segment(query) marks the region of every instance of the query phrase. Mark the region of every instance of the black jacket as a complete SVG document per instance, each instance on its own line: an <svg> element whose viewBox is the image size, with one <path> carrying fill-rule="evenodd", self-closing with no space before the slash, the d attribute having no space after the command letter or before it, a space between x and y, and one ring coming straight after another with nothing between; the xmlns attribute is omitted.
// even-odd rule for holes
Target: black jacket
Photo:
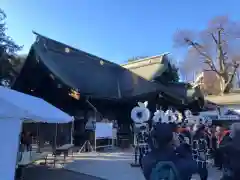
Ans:
<svg viewBox="0 0 240 180"><path fill-rule="evenodd" d="M238 178L239 180L240 174L240 140L239 142L240 136L240 132L236 132L235 136L232 138L229 136L225 136L222 141L219 148L223 155L223 167L231 171L232 176Z"/></svg>
<svg viewBox="0 0 240 180"><path fill-rule="evenodd" d="M158 162L163 161L170 161L174 163L181 177L181 180L187 180L191 179L192 174L197 173L197 166L196 162L192 159L191 151L190 151L188 146L182 145L175 150L172 148L167 148L156 150L151 151L150 153L143 157L143 172L146 179L146 180L150 180L150 175L152 170Z"/></svg>

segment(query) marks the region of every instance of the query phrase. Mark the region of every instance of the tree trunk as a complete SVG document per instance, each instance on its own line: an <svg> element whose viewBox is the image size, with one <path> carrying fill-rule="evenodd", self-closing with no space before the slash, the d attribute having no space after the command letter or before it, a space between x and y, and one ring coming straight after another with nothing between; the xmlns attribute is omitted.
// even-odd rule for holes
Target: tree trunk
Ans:
<svg viewBox="0 0 240 180"><path fill-rule="evenodd" d="M230 84L229 82L225 88L224 93L229 93L230 91L233 87L233 85L231 81Z"/></svg>
<svg viewBox="0 0 240 180"><path fill-rule="evenodd" d="M220 76L219 75L220 83L220 95L224 95L225 87L225 81L224 77Z"/></svg>
<svg viewBox="0 0 240 180"><path fill-rule="evenodd" d="M229 82L229 78L228 74L227 74L220 76L220 75L218 76L220 80L220 92L221 90L220 94L223 95L225 94L223 93L229 93L232 88L232 82Z"/></svg>

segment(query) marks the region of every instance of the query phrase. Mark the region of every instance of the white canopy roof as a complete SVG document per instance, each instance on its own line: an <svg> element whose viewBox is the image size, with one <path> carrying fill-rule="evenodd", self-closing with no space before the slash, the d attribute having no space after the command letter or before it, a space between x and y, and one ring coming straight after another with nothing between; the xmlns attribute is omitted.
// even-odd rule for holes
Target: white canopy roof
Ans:
<svg viewBox="0 0 240 180"><path fill-rule="evenodd" d="M0 118L14 118L30 120L41 122L54 123L65 123L69 122L73 120L73 118L64 112L43 100L39 98L35 97L6 88L2 86L0 86Z"/></svg>

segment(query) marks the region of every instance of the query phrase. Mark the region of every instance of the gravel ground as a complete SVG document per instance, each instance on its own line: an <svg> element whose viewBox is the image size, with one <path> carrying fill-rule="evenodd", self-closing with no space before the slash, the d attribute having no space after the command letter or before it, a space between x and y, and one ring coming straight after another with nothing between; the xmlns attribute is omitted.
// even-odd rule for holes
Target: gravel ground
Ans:
<svg viewBox="0 0 240 180"><path fill-rule="evenodd" d="M33 166L26 169L24 175L24 180L104 180L104 179L96 177L83 174L75 172L70 171L65 169L60 168L56 169L50 168L46 166Z"/></svg>

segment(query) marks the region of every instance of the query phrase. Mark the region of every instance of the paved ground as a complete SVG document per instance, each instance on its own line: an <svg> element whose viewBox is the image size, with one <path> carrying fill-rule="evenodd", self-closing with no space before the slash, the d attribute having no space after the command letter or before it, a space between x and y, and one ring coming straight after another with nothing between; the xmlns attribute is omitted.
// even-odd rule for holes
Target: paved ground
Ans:
<svg viewBox="0 0 240 180"><path fill-rule="evenodd" d="M135 179L140 180L144 180L141 170L138 168L131 168L130 164L133 160L129 152L112 152L110 153L87 153L75 154L74 158L69 158L64 168L62 169L60 165L56 168L52 168L44 166L37 165L26 169L25 174L25 180L124 180L131 180ZM219 180L221 176L220 172L214 168L209 168L209 180ZM191 180L200 180L199 176L195 175Z"/></svg>
<svg viewBox="0 0 240 180"><path fill-rule="evenodd" d="M64 169L55 169L49 168L45 166L32 166L34 167L27 168L24 174L24 180L103 180L105 179L95 177L74 172Z"/></svg>
<svg viewBox="0 0 240 180"><path fill-rule="evenodd" d="M145 179L140 168L132 168L130 164L134 161L133 160L132 152L113 152L109 153L82 153L75 156L75 161L65 166L67 169L78 172L103 178L103 179L114 180L145 180Z"/></svg>
<svg viewBox="0 0 240 180"><path fill-rule="evenodd" d="M221 174L221 172L215 168L210 168L208 169L209 175L208 180L220 180ZM192 178L192 180L200 180L199 175L194 175Z"/></svg>
<svg viewBox="0 0 240 180"><path fill-rule="evenodd" d="M97 177L102 177L103 179L114 180L123 180L121 179L128 180L136 179L139 180L145 180L140 169L138 168L132 168L130 165L131 162L133 162L133 158L130 153L131 152L117 152L113 153L100 153L96 154L92 153L82 153L75 157L75 161L71 163L68 164L65 168L78 172L86 174L93 175ZM212 167L210 168L209 169L209 180L219 180L221 176L221 172ZM200 180L199 175L194 175L192 179L193 180Z"/></svg>
<svg viewBox="0 0 240 180"><path fill-rule="evenodd" d="M26 178L23 180L105 180L105 179L92 176L80 173L78 173L64 169L58 169L60 168L55 169L44 166L34 166L27 169L26 170L24 178ZM215 169L212 168L208 170L210 175L209 180L219 180L220 178L220 172L215 170ZM199 175L197 175L193 177L192 180L200 180L198 176ZM117 176L121 176L120 172Z"/></svg>

